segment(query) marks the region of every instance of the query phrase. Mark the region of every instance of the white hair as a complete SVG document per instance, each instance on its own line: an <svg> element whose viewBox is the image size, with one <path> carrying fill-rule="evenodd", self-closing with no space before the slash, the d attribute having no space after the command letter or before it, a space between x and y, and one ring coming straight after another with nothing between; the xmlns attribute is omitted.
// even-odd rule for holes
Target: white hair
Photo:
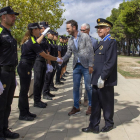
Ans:
<svg viewBox="0 0 140 140"><path fill-rule="evenodd" d="M85 28L90 30L90 25L86 23L85 23L81 25L81 27L85 26L87 27Z"/></svg>
<svg viewBox="0 0 140 140"><path fill-rule="evenodd" d="M106 27L108 30L109 28L109 34L111 29L110 27Z"/></svg>

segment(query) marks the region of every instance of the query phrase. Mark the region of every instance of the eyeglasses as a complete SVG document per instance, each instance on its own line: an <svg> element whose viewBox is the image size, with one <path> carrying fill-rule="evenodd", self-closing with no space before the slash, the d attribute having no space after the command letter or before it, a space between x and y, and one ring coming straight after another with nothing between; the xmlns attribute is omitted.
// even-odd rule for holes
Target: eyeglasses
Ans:
<svg viewBox="0 0 140 140"><path fill-rule="evenodd" d="M87 29L84 30L80 29L80 31L85 32Z"/></svg>

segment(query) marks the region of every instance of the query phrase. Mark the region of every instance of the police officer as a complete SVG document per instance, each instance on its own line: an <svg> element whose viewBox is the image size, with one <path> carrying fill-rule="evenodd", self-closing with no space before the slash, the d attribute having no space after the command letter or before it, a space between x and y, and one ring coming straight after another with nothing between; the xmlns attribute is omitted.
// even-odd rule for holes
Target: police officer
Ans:
<svg viewBox="0 0 140 140"><path fill-rule="evenodd" d="M92 108L89 127L85 128L82 129L83 132L89 132L98 133L99 131L99 125L101 117L101 109L103 110L103 114L105 122L105 126L101 129L101 132L107 132L113 129L114 121L113 123L114 107L114 88L117 84L117 44L116 40L111 37L109 33L110 33L110 30L113 25L112 23L104 19L99 18L97 21L98 25L94 27L97 28L97 32L99 36L102 39L95 50L95 57L92 78L91 82L93 86L92 89Z"/></svg>
<svg viewBox="0 0 140 140"><path fill-rule="evenodd" d="M58 57L58 46L56 42L57 42L58 38L58 33L54 31L54 36L52 42L53 42L52 47L53 45L54 53L55 53L54 56L57 57ZM53 69L51 81L50 86L50 91L56 91L59 89L55 87L54 86L54 81L53 83L54 79L54 78L58 64L59 63L55 63L55 69Z"/></svg>
<svg viewBox="0 0 140 140"><path fill-rule="evenodd" d="M61 57L62 57L66 54L66 50L65 41L66 37L64 35L63 37L63 43L61 44L62 46L61 53ZM61 81L65 81L67 80L63 78L63 76L65 68L66 62L63 62L62 66L60 67L62 67L61 72L60 79Z"/></svg>
<svg viewBox="0 0 140 140"><path fill-rule="evenodd" d="M15 139L19 137L19 134L17 133L11 132L8 128L8 120L11 110L11 106L13 99L15 89L16 85L15 80L15 69L18 63L17 56L17 42L13 37L11 34L10 28L15 25L14 24L16 19L16 15L19 15L19 13L14 12L12 8L8 6L9 7L5 7L0 10L0 17L1 21L0 28L0 59L1 75L0 79L3 85L4 90L2 94L0 96L0 140L6 140L6 138L10 138Z"/></svg>
<svg viewBox="0 0 140 140"><path fill-rule="evenodd" d="M47 103L42 102L41 99L41 94L44 83L46 70L46 61L43 57L38 54L36 60L35 59L34 70L34 87L33 91L34 99L34 107L45 108L46 108L47 104ZM44 52L47 53L47 38L46 40L45 36L40 44L41 47ZM48 23L47 23L43 21L43 22L40 23L40 27L43 29L39 30L42 32L40 33L44 32L45 29L48 28Z"/></svg>
<svg viewBox="0 0 140 140"><path fill-rule="evenodd" d="M49 72L47 72L45 76L45 80L43 90L43 98L48 100L52 100L53 97L55 97L55 95L50 93L50 87L51 81L53 77L53 73L56 68L56 63L52 61L48 61L50 60L46 61L48 62L48 64L53 66L53 71ZM55 46L53 44L53 40L52 42L55 33L53 32L55 31L49 30L47 34L47 38L48 48L47 53L53 56L55 56L56 52L55 51Z"/></svg>
<svg viewBox="0 0 140 140"><path fill-rule="evenodd" d="M60 81L60 77L62 66L58 64L57 66L56 79L56 83L54 84L59 85L63 85L64 83ZM61 34L59 37L58 50L58 57L61 58L61 54L63 41L63 37Z"/></svg>
<svg viewBox="0 0 140 140"><path fill-rule="evenodd" d="M30 23L28 26L28 31L26 32L21 44L22 44L21 51L22 53L20 62L17 69L20 79L20 87L19 102L18 106L20 111L19 120L32 121L33 121L36 116L36 115L29 112L28 94L30 84L31 80L32 69L37 55L39 55L46 59L54 61L60 62L62 61L58 58L52 56L45 53L40 45L39 45L43 39L47 32L49 28L45 29L41 36L40 35L40 27L38 23Z"/></svg>

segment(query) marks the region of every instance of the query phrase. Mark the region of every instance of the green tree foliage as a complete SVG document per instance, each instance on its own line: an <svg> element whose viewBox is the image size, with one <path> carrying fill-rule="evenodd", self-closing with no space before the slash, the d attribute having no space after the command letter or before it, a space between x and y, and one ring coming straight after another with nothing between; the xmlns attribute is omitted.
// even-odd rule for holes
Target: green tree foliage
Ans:
<svg viewBox="0 0 140 140"><path fill-rule="evenodd" d="M59 28L63 23L65 19L63 18L62 17L63 12L65 12L65 11L62 7L65 5L60 1L62 0L8 0L8 5L10 5L13 9L15 11L21 13L19 14L21 15L17 16L17 20L14 27L13 28L12 32L15 38L17 39L18 43L20 43L22 37L27 28L27 25L30 23L35 22L39 22L44 21L48 22L51 28L55 30ZM6 6L6 0L0 0L0 9Z"/></svg>
<svg viewBox="0 0 140 140"><path fill-rule="evenodd" d="M114 8L111 13L110 17L108 17L106 18L112 22L114 26L111 32L112 36L115 37L119 45L121 51L122 49L124 54L127 53L127 55L130 55L130 48L133 52L133 55L135 50L136 50L139 43L140 35L140 0L131 0L129 1L124 1L124 2L120 4L119 8L117 9Z"/></svg>

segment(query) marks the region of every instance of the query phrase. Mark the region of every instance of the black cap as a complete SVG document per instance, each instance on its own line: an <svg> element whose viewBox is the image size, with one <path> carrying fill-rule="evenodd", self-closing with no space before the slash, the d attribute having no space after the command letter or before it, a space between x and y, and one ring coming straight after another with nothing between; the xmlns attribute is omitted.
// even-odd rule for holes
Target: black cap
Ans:
<svg viewBox="0 0 140 140"><path fill-rule="evenodd" d="M58 32L54 32L56 33L53 35L58 36Z"/></svg>
<svg viewBox="0 0 140 140"><path fill-rule="evenodd" d="M54 35L56 33L54 31L50 29L47 33L47 34L51 34Z"/></svg>
<svg viewBox="0 0 140 140"><path fill-rule="evenodd" d="M100 18L98 19L97 20L97 24L99 25L95 26L95 28L99 28L97 27L102 26L113 27L113 24L109 21L105 19Z"/></svg>
<svg viewBox="0 0 140 140"><path fill-rule="evenodd" d="M64 36L62 35L60 35L59 38L64 39Z"/></svg>
<svg viewBox="0 0 140 140"><path fill-rule="evenodd" d="M1 9L0 10L0 16L7 14L12 14L19 15L19 13L14 12L12 8L10 6L6 6L8 7L5 7Z"/></svg>
<svg viewBox="0 0 140 140"><path fill-rule="evenodd" d="M29 25L28 23L28 27L29 31L31 29L36 29L37 28L42 29L39 25L38 23L30 23Z"/></svg>
<svg viewBox="0 0 140 140"><path fill-rule="evenodd" d="M40 22L40 27L44 27L45 28L49 27L48 23L43 21L44 22Z"/></svg>

